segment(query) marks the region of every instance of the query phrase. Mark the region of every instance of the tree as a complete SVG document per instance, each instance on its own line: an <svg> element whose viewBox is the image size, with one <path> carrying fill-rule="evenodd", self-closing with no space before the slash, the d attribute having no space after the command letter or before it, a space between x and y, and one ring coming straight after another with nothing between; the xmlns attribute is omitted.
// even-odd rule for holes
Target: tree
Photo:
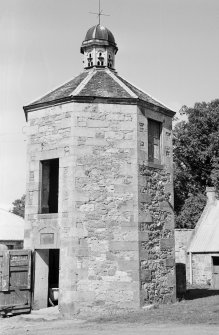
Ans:
<svg viewBox="0 0 219 335"><path fill-rule="evenodd" d="M174 187L175 201L176 223L176 227L192 228L194 227L205 205L205 197L204 197L206 186L212 186L219 187L219 98L209 103L196 103L193 108L183 108L183 112L186 116L188 120L179 122L175 125L173 142L174 150Z"/></svg>
<svg viewBox="0 0 219 335"><path fill-rule="evenodd" d="M17 199L12 203L13 207L11 211L13 213L24 218L25 210L25 195L24 195L19 199Z"/></svg>

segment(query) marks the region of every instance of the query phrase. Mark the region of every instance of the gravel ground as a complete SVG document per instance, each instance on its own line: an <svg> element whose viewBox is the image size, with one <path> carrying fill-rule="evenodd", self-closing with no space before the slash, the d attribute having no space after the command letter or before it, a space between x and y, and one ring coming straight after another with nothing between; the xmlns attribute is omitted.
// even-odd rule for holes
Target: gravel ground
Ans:
<svg viewBox="0 0 219 335"><path fill-rule="evenodd" d="M214 335L219 334L219 295L215 295L211 291L208 295L198 299L190 293L190 300L183 300L174 304L167 305L153 306L149 309L142 309L138 311L118 310L110 310L97 314L79 314L76 319L68 320L61 319L57 307L34 311L28 315L23 315L0 319L0 334L3 335L67 335L97 335L101 334L106 335L129 335L134 334L143 335L182 335L186 334L199 335Z"/></svg>

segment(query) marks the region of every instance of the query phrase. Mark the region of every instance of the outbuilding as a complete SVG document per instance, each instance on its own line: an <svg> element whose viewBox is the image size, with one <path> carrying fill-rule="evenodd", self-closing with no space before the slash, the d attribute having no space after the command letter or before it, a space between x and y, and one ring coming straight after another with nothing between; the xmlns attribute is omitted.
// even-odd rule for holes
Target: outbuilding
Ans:
<svg viewBox="0 0 219 335"><path fill-rule="evenodd" d="M206 191L207 191L207 203L205 208L197 224L195 229L190 243L187 250L189 257L189 263L190 273L189 277L190 284L197 285L205 287L210 287L214 289L219 289L219 201L216 197L216 193L214 187L208 187Z"/></svg>
<svg viewBox="0 0 219 335"><path fill-rule="evenodd" d="M5 210L4 209L0 209L0 245L5 245L8 249L12 250L13 249L22 249L23 247L24 235L24 219L21 217Z"/></svg>

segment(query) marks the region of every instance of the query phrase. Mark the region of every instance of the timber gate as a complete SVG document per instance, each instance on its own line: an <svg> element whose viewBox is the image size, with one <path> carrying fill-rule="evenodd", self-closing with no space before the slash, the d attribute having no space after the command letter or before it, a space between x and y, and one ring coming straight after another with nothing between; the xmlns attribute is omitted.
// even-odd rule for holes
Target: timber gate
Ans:
<svg viewBox="0 0 219 335"><path fill-rule="evenodd" d="M20 313L25 313L30 312L31 308L31 250L8 250L4 251L0 251L0 313L3 315L8 315Z"/></svg>

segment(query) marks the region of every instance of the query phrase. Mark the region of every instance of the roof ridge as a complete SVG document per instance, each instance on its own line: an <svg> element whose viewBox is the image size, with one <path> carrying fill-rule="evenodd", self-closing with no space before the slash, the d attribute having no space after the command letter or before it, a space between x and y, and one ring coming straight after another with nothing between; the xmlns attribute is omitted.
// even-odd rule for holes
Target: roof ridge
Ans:
<svg viewBox="0 0 219 335"><path fill-rule="evenodd" d="M127 93L133 98L138 98L138 96L129 88L128 88L126 84L122 82L122 80L114 73L108 69L106 69L106 71L111 77L112 78L125 90L126 90Z"/></svg>
<svg viewBox="0 0 219 335"><path fill-rule="evenodd" d="M93 76L96 72L96 70L94 67L88 74L77 87L73 90L71 94L68 95L70 96L74 96L79 94L82 89L83 89Z"/></svg>
<svg viewBox="0 0 219 335"><path fill-rule="evenodd" d="M169 110L173 110L172 109L168 107L162 102L156 98L155 98L150 94L149 94L142 89L137 86L130 83L125 79L118 75L116 75L120 78L119 79L123 80L129 84L129 85L133 87L139 91L143 94L145 94L150 98L161 105L165 108Z"/></svg>

